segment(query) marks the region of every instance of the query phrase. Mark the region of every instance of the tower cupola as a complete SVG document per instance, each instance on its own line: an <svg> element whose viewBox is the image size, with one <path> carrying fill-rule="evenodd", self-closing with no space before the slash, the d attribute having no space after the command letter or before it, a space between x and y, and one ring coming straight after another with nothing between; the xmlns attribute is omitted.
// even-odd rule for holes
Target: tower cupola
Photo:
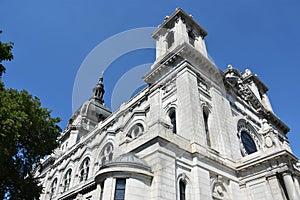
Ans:
<svg viewBox="0 0 300 200"><path fill-rule="evenodd" d="M203 28L193 19L192 15L189 15L182 10L181 8L177 8L175 12L170 16L166 17L164 22L157 29L151 36L156 40L156 59L158 59L166 53L171 51L179 45L185 42L191 45L206 57L207 57L207 53L206 46L203 38L207 35L207 31Z"/></svg>

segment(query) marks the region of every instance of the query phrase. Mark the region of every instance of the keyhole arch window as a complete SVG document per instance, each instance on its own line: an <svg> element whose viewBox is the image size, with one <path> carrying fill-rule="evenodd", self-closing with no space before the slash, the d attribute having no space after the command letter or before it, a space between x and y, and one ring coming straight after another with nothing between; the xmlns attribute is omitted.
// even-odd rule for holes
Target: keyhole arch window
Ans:
<svg viewBox="0 0 300 200"><path fill-rule="evenodd" d="M177 134L177 122L176 109L173 107L169 109L168 114L169 120L172 126L172 132L173 134Z"/></svg>
<svg viewBox="0 0 300 200"><path fill-rule="evenodd" d="M177 199L180 200L191 200L193 195L192 194L192 185L190 179L185 173L183 173L179 175L177 179Z"/></svg>
<svg viewBox="0 0 300 200"><path fill-rule="evenodd" d="M88 157L84 159L80 166L80 182L85 181L89 178L88 177L90 169L90 157L89 159Z"/></svg>
<svg viewBox="0 0 300 200"><path fill-rule="evenodd" d="M186 200L186 182L182 179L180 179L179 184L179 195L180 193L179 198L181 200Z"/></svg>
<svg viewBox="0 0 300 200"><path fill-rule="evenodd" d="M113 150L114 152L113 144L110 142L106 144L103 148L100 154L100 164L101 166L108 162L112 160L113 156Z"/></svg>
<svg viewBox="0 0 300 200"><path fill-rule="evenodd" d="M210 111L208 107L207 106L203 106L203 119L205 132L206 138L207 146L211 147L211 138L209 128L209 119Z"/></svg>

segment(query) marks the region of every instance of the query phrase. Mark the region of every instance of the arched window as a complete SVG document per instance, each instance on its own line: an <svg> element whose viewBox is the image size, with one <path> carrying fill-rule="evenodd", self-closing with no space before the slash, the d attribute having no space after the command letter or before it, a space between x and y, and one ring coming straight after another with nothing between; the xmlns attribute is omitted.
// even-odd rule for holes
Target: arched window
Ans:
<svg viewBox="0 0 300 200"><path fill-rule="evenodd" d="M192 30L189 30L188 33L189 38L189 42L193 47L195 43L195 36Z"/></svg>
<svg viewBox="0 0 300 200"><path fill-rule="evenodd" d="M248 155L253 153L257 151L257 148L255 143L251 136L244 130L242 130L241 133L241 139L244 147Z"/></svg>
<svg viewBox="0 0 300 200"><path fill-rule="evenodd" d="M128 137L133 140L134 139L138 137L143 134L144 130L144 128L142 124L140 123L136 123L138 124L133 125L129 131L127 135L127 137Z"/></svg>
<svg viewBox="0 0 300 200"><path fill-rule="evenodd" d="M56 191L57 185L57 178L55 178L52 183L50 189L50 199L54 196Z"/></svg>
<svg viewBox="0 0 300 200"><path fill-rule="evenodd" d="M177 133L176 124L176 112L174 108L172 108L171 110L170 108L169 115L170 121L172 125L172 131L175 135Z"/></svg>
<svg viewBox="0 0 300 200"><path fill-rule="evenodd" d="M186 183L181 179L179 182L179 190L180 200L186 200Z"/></svg>
<svg viewBox="0 0 300 200"><path fill-rule="evenodd" d="M67 191L69 189L71 180L71 175L72 171L73 170L69 169L64 176L63 183L63 192Z"/></svg>
<svg viewBox="0 0 300 200"><path fill-rule="evenodd" d="M208 123L209 111L207 107L204 107L203 109L203 113L204 125L206 137L207 145L208 146L209 146L210 148L211 144L210 136Z"/></svg>
<svg viewBox="0 0 300 200"><path fill-rule="evenodd" d="M100 155L101 165L105 164L107 162L112 160L113 156L113 147L112 143L109 143L105 145L102 150Z"/></svg>
<svg viewBox="0 0 300 200"><path fill-rule="evenodd" d="M80 182L84 181L88 179L89 170L90 160L89 158L85 158L81 165L80 166Z"/></svg>
<svg viewBox="0 0 300 200"><path fill-rule="evenodd" d="M167 47L168 50L173 44L174 42L174 32L172 31L168 33L166 37Z"/></svg>
<svg viewBox="0 0 300 200"><path fill-rule="evenodd" d="M256 152L261 149L261 141L260 137L255 130L255 129L250 123L243 119L242 119L238 121L237 129L238 127L238 135L240 142L241 152L243 156L247 156L248 155Z"/></svg>

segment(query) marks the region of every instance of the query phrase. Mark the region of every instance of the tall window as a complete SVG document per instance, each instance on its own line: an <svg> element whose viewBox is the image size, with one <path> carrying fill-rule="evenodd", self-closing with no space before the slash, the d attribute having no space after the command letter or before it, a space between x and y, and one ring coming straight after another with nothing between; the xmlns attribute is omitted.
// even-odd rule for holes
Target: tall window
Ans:
<svg viewBox="0 0 300 200"><path fill-rule="evenodd" d="M244 130L242 130L241 133L241 139L244 147L248 155L253 153L257 151L256 145L254 141L250 135Z"/></svg>
<svg viewBox="0 0 300 200"><path fill-rule="evenodd" d="M57 178L55 178L52 183L51 185L50 192L50 200L55 194L55 193L57 185Z"/></svg>
<svg viewBox="0 0 300 200"><path fill-rule="evenodd" d="M168 49L173 45L174 41L174 32L169 32L166 38L167 45L167 49Z"/></svg>
<svg viewBox="0 0 300 200"><path fill-rule="evenodd" d="M193 32L191 31L193 30L189 30L188 33L189 38L189 42L193 47L195 43L195 36Z"/></svg>
<svg viewBox="0 0 300 200"><path fill-rule="evenodd" d="M63 192L67 191L69 188L71 180L71 175L72 171L70 168L66 173L64 177L63 184Z"/></svg>
<svg viewBox="0 0 300 200"><path fill-rule="evenodd" d="M114 200L124 200L125 198L125 193L126 183L126 179L122 178L117 178L116 181L115 193Z"/></svg>
<svg viewBox="0 0 300 200"><path fill-rule="evenodd" d="M89 158L85 158L80 167L80 182L87 180L88 176L89 170L90 159Z"/></svg>
<svg viewBox="0 0 300 200"><path fill-rule="evenodd" d="M186 200L186 183L182 180L180 180L179 183L179 188L180 196L180 200Z"/></svg>
<svg viewBox="0 0 300 200"><path fill-rule="evenodd" d="M175 135L177 133L176 126L176 113L174 108L172 108L169 112L169 116L171 124L172 124L172 131Z"/></svg>
<svg viewBox="0 0 300 200"><path fill-rule="evenodd" d="M204 106L203 111L204 125L206 137L207 144L210 148L211 144L210 136L208 123L209 111L207 107L205 107Z"/></svg>

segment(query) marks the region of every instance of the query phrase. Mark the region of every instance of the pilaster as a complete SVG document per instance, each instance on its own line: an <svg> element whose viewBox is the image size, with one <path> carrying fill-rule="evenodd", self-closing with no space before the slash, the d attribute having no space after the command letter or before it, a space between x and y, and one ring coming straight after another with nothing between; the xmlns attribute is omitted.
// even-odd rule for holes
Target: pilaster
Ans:
<svg viewBox="0 0 300 200"><path fill-rule="evenodd" d="M176 81L177 92L178 108L178 117L177 121L178 127L178 134L186 138L191 140L192 142L196 142L202 145L206 145L206 138L203 117L203 113L201 112L201 108L198 89L197 82L197 78L195 73L191 71L187 68L185 68L180 72L178 73Z"/></svg>

